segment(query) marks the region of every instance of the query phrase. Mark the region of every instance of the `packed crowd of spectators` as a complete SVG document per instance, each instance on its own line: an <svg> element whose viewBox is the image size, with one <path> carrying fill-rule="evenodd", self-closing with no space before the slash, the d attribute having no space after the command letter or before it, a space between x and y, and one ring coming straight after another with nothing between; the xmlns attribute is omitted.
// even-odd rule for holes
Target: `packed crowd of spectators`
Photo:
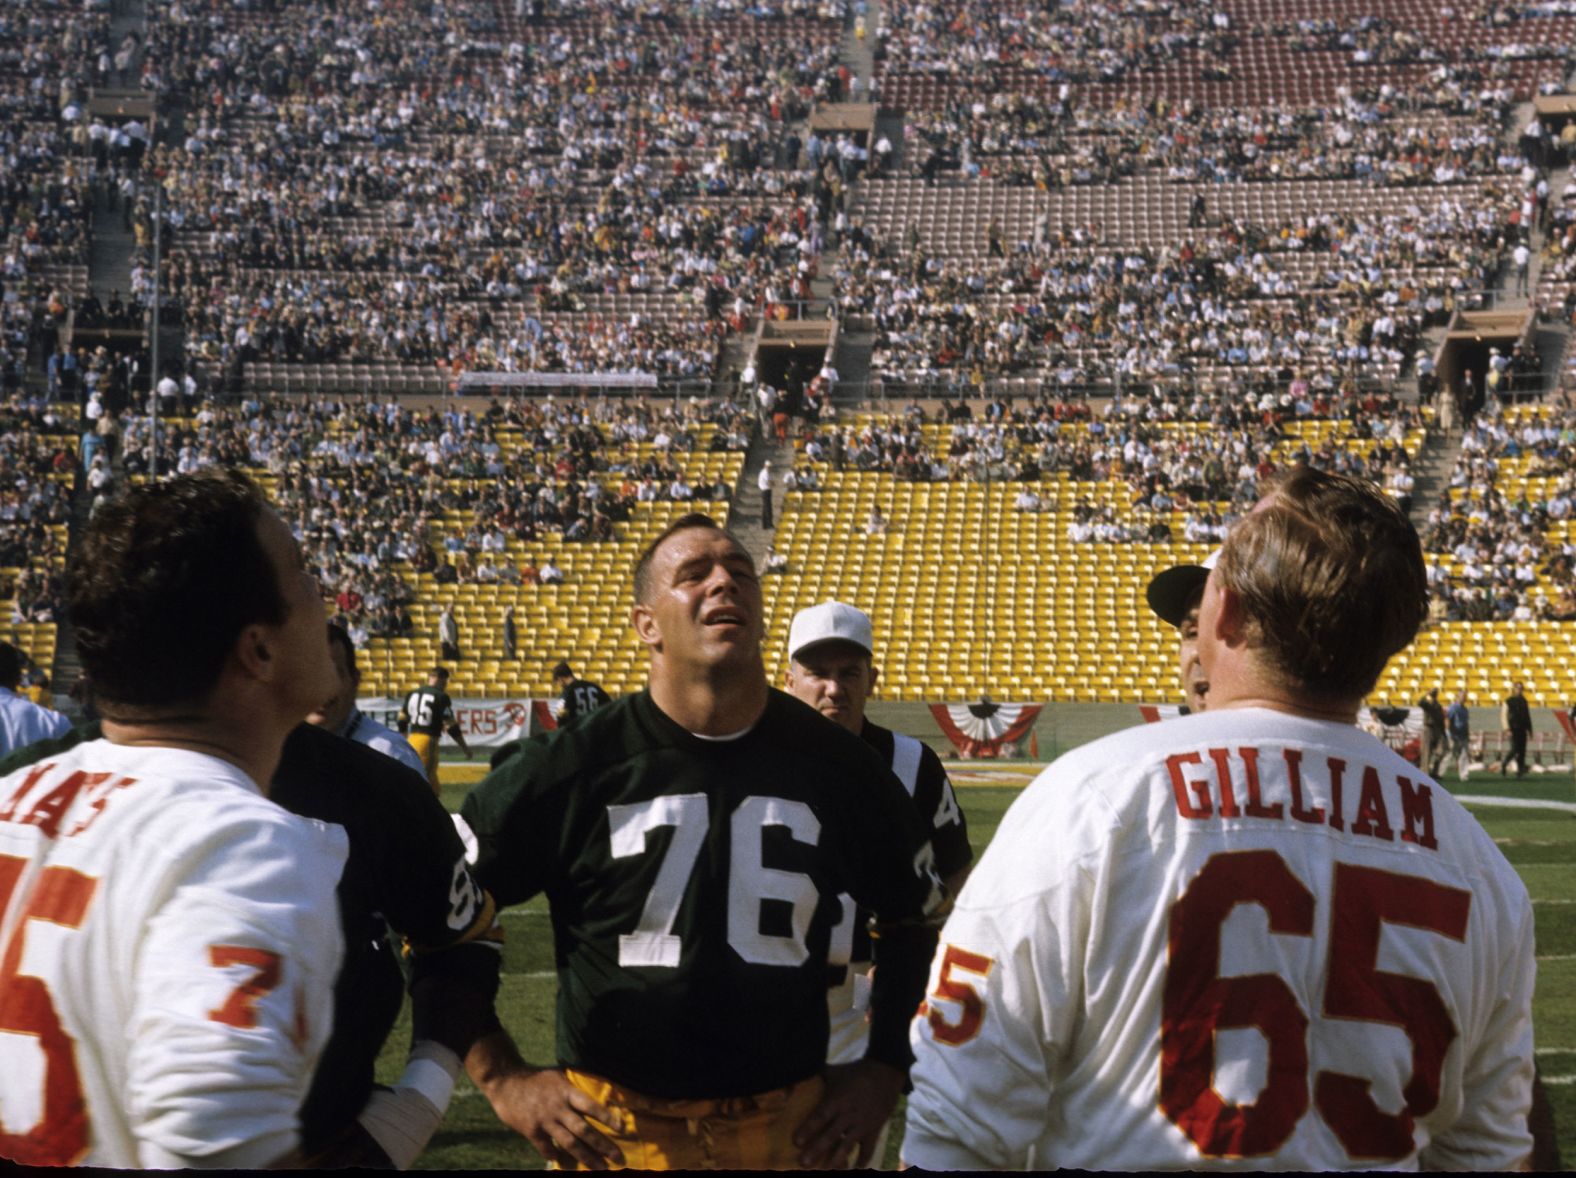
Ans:
<svg viewBox="0 0 1576 1178"><path fill-rule="evenodd" d="M10 600L9 614L0 621L15 623L56 622L63 614L64 585L56 565L66 552L61 528L70 521L72 481L77 459L69 438L69 428L53 408L35 398L13 396L0 403L0 600Z"/></svg>
<svg viewBox="0 0 1576 1178"><path fill-rule="evenodd" d="M510 560L510 546L555 534L569 541L613 541L613 524L628 518L637 501L729 498L732 486L686 482L684 456L702 449L743 451L749 443L749 416L741 406L696 400L546 398L478 403L457 400L444 408L416 409L397 402L247 398L232 407L207 402L192 418L166 423L157 433L160 470L189 472L215 465L236 465L267 473L273 497L300 540L307 562L355 635L407 635L415 590L411 573L431 573L438 583L537 583L540 570ZM154 448L149 418L130 416L124 426L124 470L135 477L151 469ZM457 515L471 519L463 529L444 522Z"/></svg>
<svg viewBox="0 0 1576 1178"><path fill-rule="evenodd" d="M1436 615L1445 620L1576 620L1576 546L1567 532L1549 533L1576 513L1576 413L1568 405L1531 419L1500 414L1492 403L1465 431L1460 457L1451 475L1447 497L1430 513L1423 531L1423 546L1433 559L1430 568Z"/></svg>
<svg viewBox="0 0 1576 1178"><path fill-rule="evenodd" d="M59 612L53 566L70 470L101 500L153 467L154 433L133 396L138 362L61 343L66 326L139 326L151 297L154 187L164 208L164 290L184 324L188 355L223 378L200 391L186 373L172 402L239 392L246 363L380 362L460 370L575 372L640 369L670 380L711 378L722 342L757 316L799 314L830 245L836 310L875 322L875 375L982 391L993 378L1032 375L1047 392L1035 402L944 406L945 432L913 414L857 427L815 424L788 489L817 489L828 467L889 471L904 480L1023 479L1023 512L1062 507L1035 489L1048 474L1128 483L1125 506L1086 509L1073 526L1098 543L1217 536L1271 468L1299 460L1356 472L1409 497L1411 411L1370 390L1407 369L1423 332L1493 279L1526 228L1545 228L1544 278L1575 278L1576 227L1548 205L1541 144L1505 145L1522 61L1566 62L1571 44L1544 21L1560 6L1467 5L1448 18L1474 35L1431 39L1421 16L1238 23L1202 0L1119 11L1099 0L1038 7L889 0L875 39L882 75L950 78L943 100L911 109L900 144L809 131L813 104L867 96L839 56L844 0L527 0L519 5L388 0L375 7L280 0L241 5L174 0L151 7L147 40L110 44L107 8L22 4L0 14L0 392L17 394L35 364L52 397L84 405L73 448L25 415L0 420L0 554L28 567L12 589L22 621ZM357 635L409 633L412 570L446 581L526 583L547 572L509 560L510 547L546 534L604 542L640 501L726 498L732 487L691 482L683 455L701 446L743 450L752 431L748 410L709 403L549 399L427 411L367 402L268 403L215 401L157 438L161 470L231 463L264 468L327 591ZM865 225L852 195L866 172L1056 191L1081 184L1338 179L1407 192L1382 211L1329 208L1259 222L1200 203L1183 239L1119 245L1098 226L1036 221L1028 235L990 220L962 251L903 227L886 238ZM1431 531L1468 571L1438 572L1452 616L1568 615L1571 558L1540 538L1572 505L1569 441L1508 437L1493 404L1474 424L1450 501ZM1241 106L1089 89L1182 61L1227 74L1247 39L1375 67L1373 87L1348 87L1330 104ZM101 301L60 276L86 261L93 204L119 214L138 246L126 292ZM130 82L186 115L182 139L154 145L145 127L90 116L88 86ZM1495 479L1519 446L1565 468L1546 502L1504 503ZM1297 444L1287 421L1344 418L1342 438ZM1073 390L1102 380L1134 392L1098 416Z"/></svg>
<svg viewBox="0 0 1576 1178"><path fill-rule="evenodd" d="M887 471L904 481L1011 480L1031 484L1013 504L1018 511L1057 510L1065 505L1033 486L1049 475L1065 474L1073 483L1127 482L1132 510L1164 516L1178 511L1196 513L1201 527L1220 501L1240 510L1256 501L1259 481L1284 465L1304 463L1365 477L1409 493L1412 436L1424 427L1420 411L1390 395L1348 388L1315 391L1304 386L1254 404L1238 396L1197 392L1185 399L1165 391L1109 403L1093 414L1087 401L1042 396L1021 401L995 398L976 419L967 402L944 404L931 421L917 401L901 414L876 416L854 424L834 424L809 435L803 452L811 467ZM1286 427L1310 419L1343 423L1309 441ZM1156 542L1147 524L1120 538ZM1091 530L1078 539L1099 539L1090 516Z"/></svg>
<svg viewBox="0 0 1576 1178"><path fill-rule="evenodd" d="M1254 223L1212 210L1208 188L1197 189L1185 232L1157 225L1140 250L1115 250L1107 225L1059 225L1042 211L1032 231L1007 235L993 219L971 243L928 242L913 223L886 239L857 225L835 275L844 310L874 317L880 336L875 368L884 378L930 385L1036 371L1068 384L1285 362L1390 379L1405 372L1417 334L1490 282L1527 228L1547 217L1545 168L1554 155L1537 133L1508 144L1505 136L1527 80L1509 64L1537 60L1539 85L1557 89L1572 51L1569 28L1541 9L1489 4L1442 12L1241 21L1210 4L1186 2L1120 13L1095 0L1038 12L981 2L942 6L919 0L893 0L877 33L883 87L909 76L946 82L907 103L906 141L894 161L899 175L1054 191L1078 185L1124 186L1136 177L1178 183L1349 179L1382 189L1408 189L1409 200L1370 214L1315 206L1283 223ZM1209 102L1196 93L1099 86L1184 60L1229 72L1235 53L1250 41L1253 54L1320 52L1376 72L1337 88L1334 101L1298 105L1272 97L1250 104ZM900 185L873 190L858 216L888 224L882 210L912 202ZM1183 281L1191 298L1171 293Z"/></svg>
<svg viewBox="0 0 1576 1178"><path fill-rule="evenodd" d="M196 112L184 143L154 148L147 165L161 176L173 242L165 278L186 316L194 355L232 375L246 361L383 361L459 370L545 371L644 370L669 379L710 379L721 338L758 312L789 314L808 297L826 217L844 196L849 178L833 143L800 139L812 102L841 97L851 75L837 60L842 4L688 5L680 13L641 5L546 4L535 19L506 17L494 4L334 6L311 1L254 10L171 4L149 33L158 91ZM625 314L597 305L599 295L663 295L663 302Z"/></svg>
<svg viewBox="0 0 1576 1178"><path fill-rule="evenodd" d="M873 367L889 379L924 382L952 373L977 384L992 376L1039 372L1063 383L1162 379L1209 371L1290 367L1394 378L1404 371L1425 329L1442 324L1463 296L1483 288L1498 267L1506 213L1518 203L1509 185L1497 195L1487 188L1479 202L1456 201L1447 192L1407 210L1369 215L1332 211L1265 226L1226 220L1181 243L1156 247L1078 246L1058 235L967 255L930 254L916 230L903 245L852 245L835 275L845 311L873 316L878 335Z"/></svg>

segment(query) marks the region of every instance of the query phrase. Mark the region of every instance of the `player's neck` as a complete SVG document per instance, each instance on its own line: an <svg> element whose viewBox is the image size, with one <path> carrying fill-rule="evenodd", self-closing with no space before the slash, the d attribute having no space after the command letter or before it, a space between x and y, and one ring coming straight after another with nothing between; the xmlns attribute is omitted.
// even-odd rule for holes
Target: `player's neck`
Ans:
<svg viewBox="0 0 1576 1178"><path fill-rule="evenodd" d="M1361 700L1320 700L1307 697L1289 687L1277 678L1259 672L1251 664L1233 666L1216 666L1217 675L1211 677L1208 704L1209 713L1227 709L1257 707L1308 718L1350 724L1355 724Z"/></svg>
<svg viewBox="0 0 1576 1178"><path fill-rule="evenodd" d="M764 712L769 694L763 667L757 663L747 669L719 669L710 677L684 677L662 674L654 665L650 683L651 699L663 713L689 732L710 736L731 735L752 727Z"/></svg>
<svg viewBox="0 0 1576 1178"><path fill-rule="evenodd" d="M277 721L255 706L240 707L241 700L226 708L222 698L212 698L202 704L157 708L126 708L104 705L102 726L104 737L114 743L127 746L177 748L212 756L238 767L267 795L291 726Z"/></svg>

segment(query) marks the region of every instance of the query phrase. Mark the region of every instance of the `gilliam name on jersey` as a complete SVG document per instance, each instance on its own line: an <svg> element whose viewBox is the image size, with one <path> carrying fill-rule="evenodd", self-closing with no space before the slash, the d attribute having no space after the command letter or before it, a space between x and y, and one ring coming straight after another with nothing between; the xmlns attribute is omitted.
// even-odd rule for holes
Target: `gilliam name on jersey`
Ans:
<svg viewBox="0 0 1576 1178"><path fill-rule="evenodd" d="M0 822L15 822L38 826L46 837L53 839L61 836L60 820L83 790L87 791L88 810L86 815L63 833L67 838L81 834L97 819L113 792L135 784L136 779L107 772L86 773L79 770L71 772L58 782L50 782L44 779L57 765L49 761L34 768L26 774L0 810Z"/></svg>
<svg viewBox="0 0 1576 1178"><path fill-rule="evenodd" d="M1430 785L1396 773L1390 793L1401 816L1400 831L1393 826L1380 771L1371 765L1350 765L1343 759L1331 756L1304 764L1303 750L1285 747L1278 756L1261 757L1259 749L1247 746L1234 749L1214 748L1206 750L1212 769L1205 767L1205 755L1197 751L1173 754L1165 758L1179 815L1190 820L1250 818L1319 825L1385 841L1399 840L1437 851ZM1347 810L1348 792L1357 794L1354 810ZM1325 799L1325 804L1311 804L1312 799Z"/></svg>

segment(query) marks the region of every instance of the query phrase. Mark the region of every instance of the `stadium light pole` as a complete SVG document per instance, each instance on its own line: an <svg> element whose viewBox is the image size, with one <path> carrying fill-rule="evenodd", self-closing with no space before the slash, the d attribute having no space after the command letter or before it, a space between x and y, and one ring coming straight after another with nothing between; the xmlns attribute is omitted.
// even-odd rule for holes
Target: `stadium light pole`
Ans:
<svg viewBox="0 0 1576 1178"><path fill-rule="evenodd" d="M152 450L150 464L150 476L156 480L159 473L159 399L158 390L160 351L159 345L160 323L161 279L162 185L155 176L153 228L153 291L151 324L149 389L151 405L150 416L150 438Z"/></svg>

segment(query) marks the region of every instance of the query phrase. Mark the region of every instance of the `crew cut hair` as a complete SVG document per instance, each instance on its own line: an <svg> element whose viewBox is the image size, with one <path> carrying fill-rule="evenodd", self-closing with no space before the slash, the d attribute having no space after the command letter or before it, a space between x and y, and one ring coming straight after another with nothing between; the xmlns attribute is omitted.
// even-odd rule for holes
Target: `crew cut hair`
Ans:
<svg viewBox="0 0 1576 1178"><path fill-rule="evenodd" d="M214 469L140 486L103 505L87 524L68 573L68 613L83 666L100 703L146 709L204 701L216 685L235 642L247 625L283 623L289 611L275 568L258 534L258 523L268 504L260 488L240 470Z"/></svg>
<svg viewBox="0 0 1576 1178"><path fill-rule="evenodd" d="M656 554L668 539L679 532L694 529L706 529L721 532L749 559L753 568L754 562L747 549L732 532L708 515L700 512L691 512L677 518L645 547L634 566L633 580L634 600L638 605L648 602L651 589L650 567Z"/></svg>
<svg viewBox="0 0 1576 1178"><path fill-rule="evenodd" d="M1215 573L1240 601L1251 638L1258 642L1268 670L1292 689L1323 703L1364 697L1372 690L1389 659L1411 643L1427 614L1428 594L1425 565L1417 532L1397 503L1369 482L1300 465L1278 481L1262 503L1233 527L1223 546Z"/></svg>

